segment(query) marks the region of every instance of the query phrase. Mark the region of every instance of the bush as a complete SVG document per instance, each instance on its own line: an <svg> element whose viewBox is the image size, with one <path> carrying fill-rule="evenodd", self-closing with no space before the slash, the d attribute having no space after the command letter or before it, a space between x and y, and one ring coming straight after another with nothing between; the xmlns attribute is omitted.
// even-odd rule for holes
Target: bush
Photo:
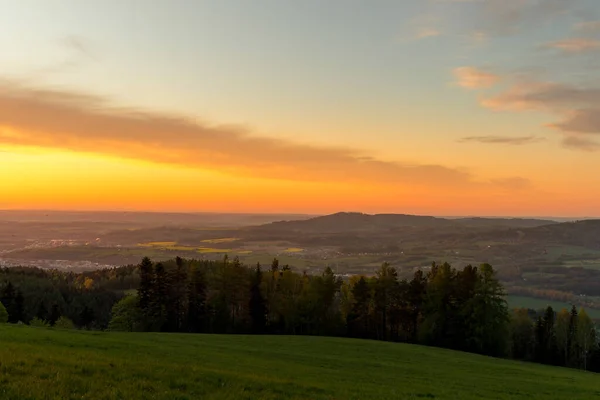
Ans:
<svg viewBox="0 0 600 400"><path fill-rule="evenodd" d="M41 327L47 327L49 326L47 322L36 317L31 320L29 324L30 326Z"/></svg>
<svg viewBox="0 0 600 400"><path fill-rule="evenodd" d="M7 323L8 321L8 313L6 309L2 303L0 303L0 323Z"/></svg>
<svg viewBox="0 0 600 400"><path fill-rule="evenodd" d="M138 307L138 300L136 296L126 296L112 307L112 317L107 330L114 331L139 331L141 327L142 317Z"/></svg>
<svg viewBox="0 0 600 400"><path fill-rule="evenodd" d="M63 316L62 316L54 323L54 328L63 329L74 329L75 327L74 323L69 319Z"/></svg>

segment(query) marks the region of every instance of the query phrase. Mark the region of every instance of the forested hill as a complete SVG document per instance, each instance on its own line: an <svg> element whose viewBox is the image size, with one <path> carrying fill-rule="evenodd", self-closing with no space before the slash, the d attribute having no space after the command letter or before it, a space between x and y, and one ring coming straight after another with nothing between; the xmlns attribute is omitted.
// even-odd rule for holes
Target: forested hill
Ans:
<svg viewBox="0 0 600 400"><path fill-rule="evenodd" d="M402 228L493 228L528 228L556 224L556 221L532 219L504 218L461 218L453 219L425 216L398 214L377 214L373 215L361 213L353 213L341 212L339 213L302 220L280 221L271 223L254 228L255 230L268 231L282 231L287 232L298 231L306 233L325 233L359 231L378 231Z"/></svg>

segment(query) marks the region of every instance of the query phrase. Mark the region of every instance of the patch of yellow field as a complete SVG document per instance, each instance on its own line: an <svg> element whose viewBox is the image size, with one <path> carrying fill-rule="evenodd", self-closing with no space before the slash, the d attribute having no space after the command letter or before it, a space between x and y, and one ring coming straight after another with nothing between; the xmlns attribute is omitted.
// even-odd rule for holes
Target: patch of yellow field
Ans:
<svg viewBox="0 0 600 400"><path fill-rule="evenodd" d="M233 242L239 240L239 238L216 238L214 239L210 239L202 240L203 243L217 244L222 243L226 243Z"/></svg>
<svg viewBox="0 0 600 400"><path fill-rule="evenodd" d="M287 249L283 251L285 252L292 253L301 252L305 250L302 248L287 248Z"/></svg>
<svg viewBox="0 0 600 400"><path fill-rule="evenodd" d="M236 252L238 254L250 254L254 252L251 250L241 250Z"/></svg>
<svg viewBox="0 0 600 400"><path fill-rule="evenodd" d="M200 247L195 250L199 253L228 253L232 251L231 249L221 249L204 247Z"/></svg>
<svg viewBox="0 0 600 400"><path fill-rule="evenodd" d="M176 244L176 242L150 242L146 243L139 243L138 246L145 247L160 247L175 246Z"/></svg>

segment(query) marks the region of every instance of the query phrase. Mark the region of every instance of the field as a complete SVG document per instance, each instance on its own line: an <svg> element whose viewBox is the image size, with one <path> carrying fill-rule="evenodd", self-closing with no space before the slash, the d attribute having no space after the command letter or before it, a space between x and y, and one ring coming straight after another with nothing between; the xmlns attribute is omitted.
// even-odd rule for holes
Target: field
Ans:
<svg viewBox="0 0 600 400"><path fill-rule="evenodd" d="M554 300L533 298L534 297L511 295L507 295L507 301L510 308L528 308L536 310L543 309L550 305L557 312L564 308L570 310L572 306L571 304ZM600 319L600 310L586 308L585 311L592 319Z"/></svg>
<svg viewBox="0 0 600 400"><path fill-rule="evenodd" d="M596 374L560 368L508 361L438 349L410 345L358 340L311 337L279 336L199 335L66 331L20 326L0 325L0 398L5 399L258 399L462 399L591 399L600 395L600 380Z"/></svg>

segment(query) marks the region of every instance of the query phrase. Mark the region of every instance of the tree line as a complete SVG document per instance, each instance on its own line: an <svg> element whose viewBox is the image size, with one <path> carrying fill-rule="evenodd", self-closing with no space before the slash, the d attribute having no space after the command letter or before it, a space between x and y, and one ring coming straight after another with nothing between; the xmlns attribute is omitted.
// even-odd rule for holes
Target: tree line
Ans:
<svg viewBox="0 0 600 400"><path fill-rule="evenodd" d="M177 259L162 263L154 263L146 257L139 266L140 283L136 295L125 298L115 306L109 329L136 331L278 334L340 336L421 344L501 357L600 371L600 354L594 325L583 309L561 310L558 314L551 308L539 311L520 309L510 311L505 300L505 293L491 265L467 266L460 270L447 263L435 264L426 272L417 270L411 280L399 279L396 270L386 263L372 276L354 276L345 282L328 267L320 276L294 272L287 266L281 266L276 258L266 269L259 264L252 268L242 265L239 260L205 261Z"/></svg>
<svg viewBox="0 0 600 400"><path fill-rule="evenodd" d="M140 264L78 274L29 268L0 269L0 321L101 330L212 333L278 334L336 336L421 344L507 358L600 371L600 354L595 326L583 309L561 310L557 312L550 307L539 311L523 309L509 310L505 300L505 291L491 265L485 264L457 269L448 264L434 264L427 271L417 270L411 279L400 279L396 270L384 263L373 276L354 276L344 281L329 268L317 275L297 272L275 259L268 266L256 265L251 267L226 257L216 261L174 259L156 263L145 257Z"/></svg>

